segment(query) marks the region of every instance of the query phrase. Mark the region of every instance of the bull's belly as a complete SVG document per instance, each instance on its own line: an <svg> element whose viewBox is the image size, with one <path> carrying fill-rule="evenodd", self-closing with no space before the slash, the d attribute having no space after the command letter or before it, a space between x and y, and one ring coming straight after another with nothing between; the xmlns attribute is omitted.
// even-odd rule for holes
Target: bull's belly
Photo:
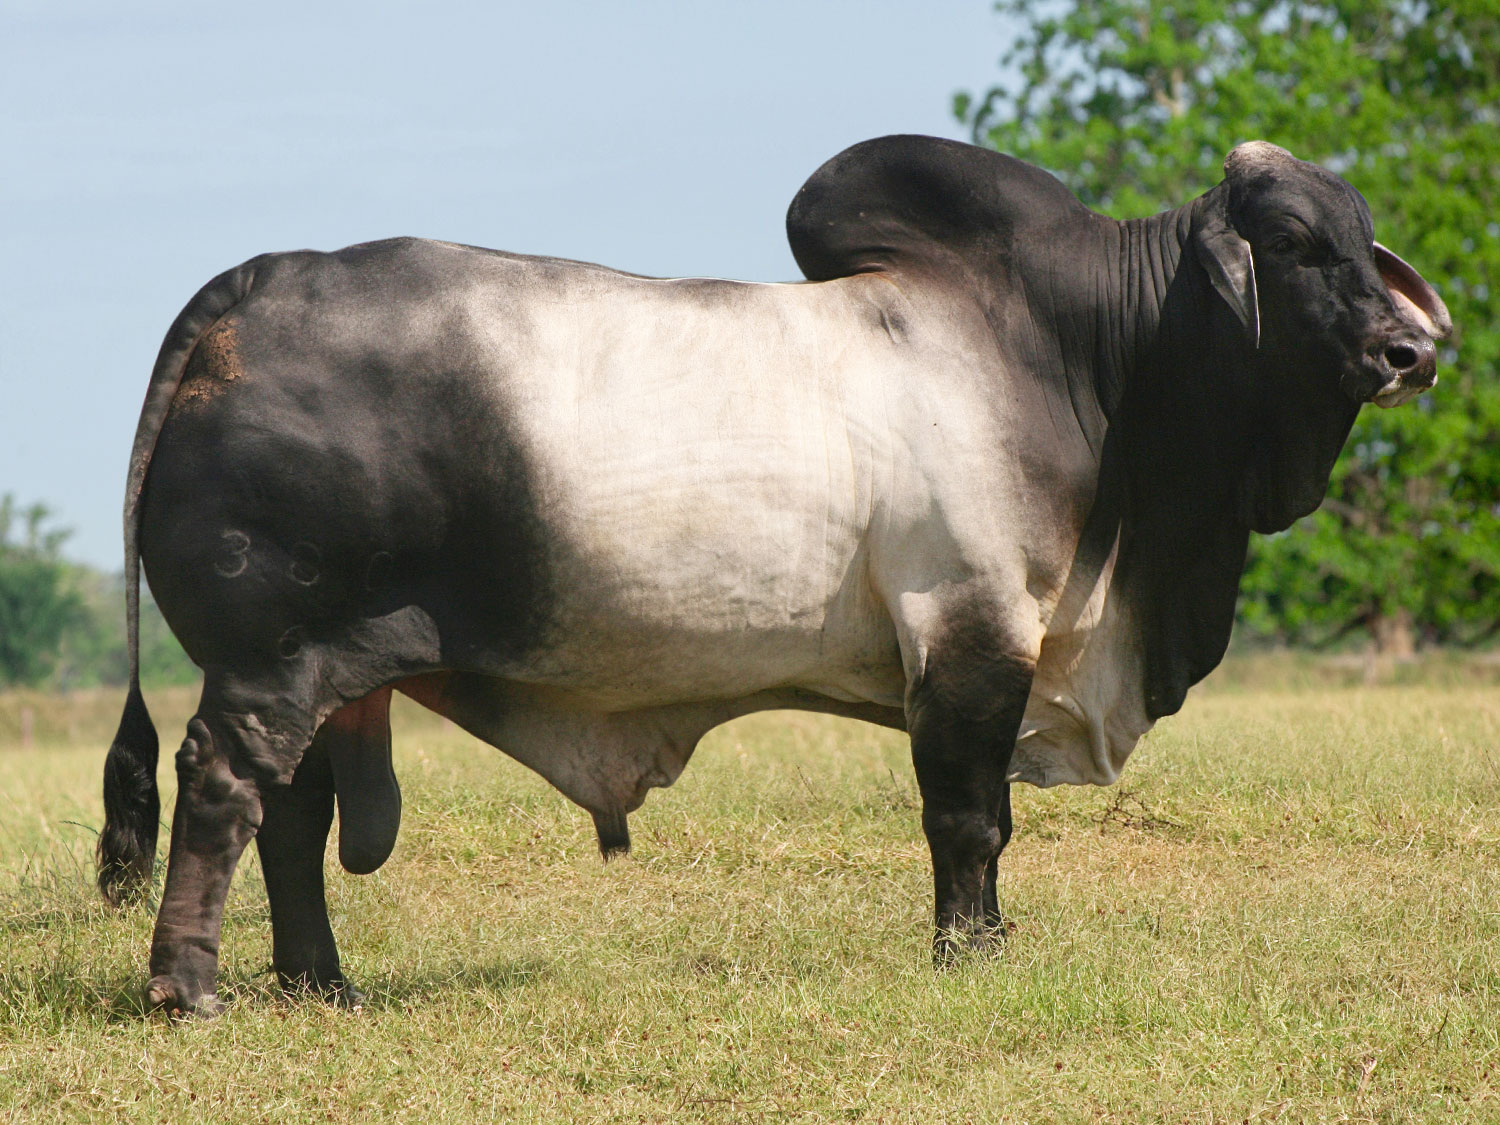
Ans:
<svg viewBox="0 0 1500 1125"><path fill-rule="evenodd" d="M895 633L887 617L870 607L831 606L791 596L798 591L770 581L753 587L732 583L733 568L726 568L694 585L668 586L646 580L633 582L621 571L562 579L538 645L505 674L508 679L563 689L594 710L622 712L688 702L729 701L787 688L838 700L901 708L905 680Z"/></svg>
<svg viewBox="0 0 1500 1125"><path fill-rule="evenodd" d="M863 533L857 519L833 509L822 490L798 506L795 483L768 472L747 480L712 479L705 472L626 476L607 465L551 489L540 602L546 607L529 645L497 673L508 680L565 689L586 707L618 713L686 702L729 701L787 688L843 701L901 708L906 684L895 626L869 584Z"/></svg>

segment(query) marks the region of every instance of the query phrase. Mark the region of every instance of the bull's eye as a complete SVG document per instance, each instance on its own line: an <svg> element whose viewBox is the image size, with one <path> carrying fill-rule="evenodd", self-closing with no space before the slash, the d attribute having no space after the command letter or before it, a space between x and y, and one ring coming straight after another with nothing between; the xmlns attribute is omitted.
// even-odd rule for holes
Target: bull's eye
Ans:
<svg viewBox="0 0 1500 1125"><path fill-rule="evenodd" d="M1296 250L1298 245L1297 240L1288 234L1279 234L1272 237L1268 243L1268 248L1275 253L1287 254Z"/></svg>

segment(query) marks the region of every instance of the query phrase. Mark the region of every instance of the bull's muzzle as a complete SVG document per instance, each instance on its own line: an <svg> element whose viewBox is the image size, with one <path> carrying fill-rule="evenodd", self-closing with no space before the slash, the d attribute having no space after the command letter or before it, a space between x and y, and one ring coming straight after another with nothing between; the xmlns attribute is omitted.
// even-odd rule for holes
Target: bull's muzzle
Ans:
<svg viewBox="0 0 1500 1125"><path fill-rule="evenodd" d="M1374 348L1366 360L1377 379L1377 388L1372 398L1376 405L1385 408L1395 407L1413 399L1436 384L1436 348L1433 340L1424 334L1404 331Z"/></svg>

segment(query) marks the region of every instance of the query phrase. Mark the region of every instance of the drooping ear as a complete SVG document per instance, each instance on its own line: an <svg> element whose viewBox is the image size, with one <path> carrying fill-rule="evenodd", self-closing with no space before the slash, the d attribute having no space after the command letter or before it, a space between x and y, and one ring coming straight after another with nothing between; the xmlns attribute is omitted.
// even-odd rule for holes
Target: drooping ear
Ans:
<svg viewBox="0 0 1500 1125"><path fill-rule="evenodd" d="M1452 321L1444 303L1436 292L1416 270L1377 241L1374 245L1376 264L1397 309L1415 321L1427 335L1436 340L1445 338L1452 332Z"/></svg>
<svg viewBox="0 0 1500 1125"><path fill-rule="evenodd" d="M1259 348L1260 320L1252 248L1228 221L1220 207L1210 211L1205 222L1195 230L1194 243L1196 256L1208 275L1215 289L1235 313L1243 325L1252 347Z"/></svg>

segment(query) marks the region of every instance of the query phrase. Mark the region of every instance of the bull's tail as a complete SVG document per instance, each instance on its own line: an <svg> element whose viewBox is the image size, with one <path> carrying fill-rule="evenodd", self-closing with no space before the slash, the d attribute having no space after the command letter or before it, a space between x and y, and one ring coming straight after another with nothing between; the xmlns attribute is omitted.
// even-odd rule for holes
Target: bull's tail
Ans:
<svg viewBox="0 0 1500 1125"><path fill-rule="evenodd" d="M133 674L123 716L106 759L103 784L105 819L97 844L98 885L106 900L117 905L139 897L150 884L159 822L159 799L155 777L159 742L137 680ZM132 663L136 653L136 633L132 628L130 642Z"/></svg>
<svg viewBox="0 0 1500 1125"><path fill-rule="evenodd" d="M124 513L124 539L129 690L121 722L108 754L104 772L104 824L97 844L98 884L105 899L116 904L140 897L150 884L156 846L160 807L156 781L158 742L139 684L139 511L141 494L157 439L196 343L203 333L248 293L261 258L256 258L211 280L184 308L167 333L155 363L136 432L129 468Z"/></svg>

